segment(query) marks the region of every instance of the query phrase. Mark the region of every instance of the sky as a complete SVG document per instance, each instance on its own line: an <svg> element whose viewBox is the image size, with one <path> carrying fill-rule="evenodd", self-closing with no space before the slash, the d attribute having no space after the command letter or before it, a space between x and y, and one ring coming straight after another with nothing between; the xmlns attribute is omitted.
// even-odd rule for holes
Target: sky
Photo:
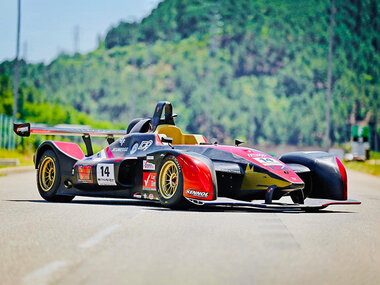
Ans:
<svg viewBox="0 0 380 285"><path fill-rule="evenodd" d="M125 21L138 20L149 14L152 9L156 7L161 0L63 0L21 0L21 23L20 46L20 57L34 63L41 62L48 63L56 57L59 53L64 52L71 54L75 52L75 29L79 35L78 48L79 52L84 53L91 51L97 47L99 35L104 39L106 33L112 26L116 26L121 20ZM14 59L16 55L17 7L17 0L0 0L0 62Z"/></svg>

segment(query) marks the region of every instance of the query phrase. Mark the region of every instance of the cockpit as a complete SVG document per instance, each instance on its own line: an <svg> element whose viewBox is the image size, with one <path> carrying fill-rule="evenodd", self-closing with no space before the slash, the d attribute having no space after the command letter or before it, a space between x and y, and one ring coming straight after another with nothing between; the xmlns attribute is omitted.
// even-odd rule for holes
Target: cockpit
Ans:
<svg viewBox="0 0 380 285"><path fill-rule="evenodd" d="M133 119L129 124L127 130L127 134L132 133L153 133L157 134L160 138L167 137L172 138L172 145L195 145L205 143L207 143L207 141L203 135L195 134L183 134L180 128L175 126L174 118L178 116L172 112L172 104L167 101L160 101L155 108L155 111L152 118L141 119L143 118Z"/></svg>

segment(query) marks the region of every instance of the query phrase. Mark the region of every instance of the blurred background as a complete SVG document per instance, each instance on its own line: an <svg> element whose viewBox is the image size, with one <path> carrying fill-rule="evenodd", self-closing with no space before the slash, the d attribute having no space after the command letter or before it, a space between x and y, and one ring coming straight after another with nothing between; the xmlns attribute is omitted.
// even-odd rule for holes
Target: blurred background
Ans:
<svg viewBox="0 0 380 285"><path fill-rule="evenodd" d="M17 54L17 1L3 1L0 5L0 104L1 148L23 153L32 151L43 138L20 139L8 134L8 124L14 120L52 125L63 124L87 125L96 128L126 128L130 120L136 117L152 116L155 104L162 99L171 101L178 116L177 123L185 132L200 133L221 143L230 143L239 136L248 146L267 149L274 147L292 148L337 149L360 159L379 158L379 113L379 37L380 33L379 0L238 0L213 0L79 1L40 1L21 1L21 8L19 50ZM14 92L17 92L17 119L14 115ZM352 153L354 147L359 147L358 153ZM17 68L19 73L17 83L15 77Z"/></svg>

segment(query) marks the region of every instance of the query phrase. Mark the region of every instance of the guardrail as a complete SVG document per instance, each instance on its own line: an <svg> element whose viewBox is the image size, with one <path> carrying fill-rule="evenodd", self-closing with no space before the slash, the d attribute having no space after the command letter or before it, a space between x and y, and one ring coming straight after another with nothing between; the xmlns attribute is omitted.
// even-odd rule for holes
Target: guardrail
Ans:
<svg viewBox="0 0 380 285"><path fill-rule="evenodd" d="M13 132L13 118L2 114L0 114L0 148L2 148L10 150L14 150L16 147L16 136Z"/></svg>
<svg viewBox="0 0 380 285"><path fill-rule="evenodd" d="M20 165L20 163L19 159L14 159L8 158L6 159L0 158L0 166L15 166Z"/></svg>

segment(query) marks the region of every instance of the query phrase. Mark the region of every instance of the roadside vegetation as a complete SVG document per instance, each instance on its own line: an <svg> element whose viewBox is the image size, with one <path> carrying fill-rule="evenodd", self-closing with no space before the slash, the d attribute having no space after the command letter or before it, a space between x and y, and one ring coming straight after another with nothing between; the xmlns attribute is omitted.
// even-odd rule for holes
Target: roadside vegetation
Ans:
<svg viewBox="0 0 380 285"><path fill-rule="evenodd" d="M48 124L68 123L93 125L90 120L95 120L105 127L107 123L120 124L125 128L132 117L132 97L134 93L136 105L134 117L152 116L154 105L160 100L171 100L179 116L178 123L187 132L202 133L221 142L241 137L250 145L264 144L319 145L323 144L329 31L330 1L306 0L300 1L226 0L222 1L204 0L167 0L160 3L154 11L139 23L122 23L110 29L97 49L87 54L62 54L49 64L29 64L23 61L20 65L19 119ZM333 84L332 93L332 126L330 136L332 142L340 144L350 140L351 124L357 121L366 120L373 123L379 120L379 82L380 74L378 1L372 0L337 0L336 5ZM0 64L0 113L11 114L13 70L14 62L6 61Z"/></svg>
<svg viewBox="0 0 380 285"><path fill-rule="evenodd" d="M0 168L14 167L19 166L29 166L33 165L33 153L31 152L25 152L21 153L20 151L13 151L2 149L0 149L0 159L18 159L20 163L19 165L0 165Z"/></svg>
<svg viewBox="0 0 380 285"><path fill-rule="evenodd" d="M366 173L376 176L380 177L380 152L370 152L370 159L365 161L345 161L344 164L346 168Z"/></svg>

